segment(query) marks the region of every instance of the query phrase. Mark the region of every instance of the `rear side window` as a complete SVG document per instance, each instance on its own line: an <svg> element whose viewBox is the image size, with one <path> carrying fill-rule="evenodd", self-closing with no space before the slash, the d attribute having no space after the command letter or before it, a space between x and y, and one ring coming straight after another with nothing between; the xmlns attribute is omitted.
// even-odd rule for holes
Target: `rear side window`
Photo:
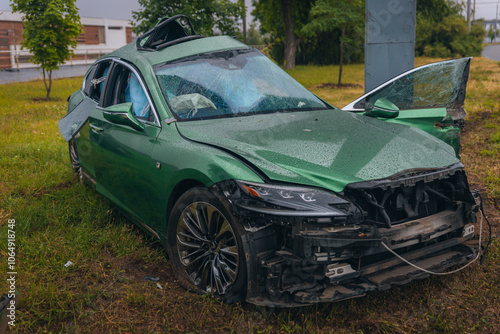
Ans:
<svg viewBox="0 0 500 334"><path fill-rule="evenodd" d="M95 67L89 73L88 77L86 78L84 90L85 94L97 102L99 102L102 94L104 90L104 88L109 70L110 69L111 61L103 61L93 66Z"/></svg>
<svg viewBox="0 0 500 334"><path fill-rule="evenodd" d="M92 66L92 67L88 73L87 74L85 78L83 87L83 91L86 96L90 96L90 91L92 86L91 84L91 80L93 79L95 71L97 67L98 66Z"/></svg>

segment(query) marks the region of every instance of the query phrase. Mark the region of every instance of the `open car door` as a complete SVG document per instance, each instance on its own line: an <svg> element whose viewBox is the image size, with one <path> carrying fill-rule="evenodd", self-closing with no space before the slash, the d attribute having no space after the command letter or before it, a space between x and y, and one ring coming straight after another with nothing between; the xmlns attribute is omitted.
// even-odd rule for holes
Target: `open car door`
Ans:
<svg viewBox="0 0 500 334"><path fill-rule="evenodd" d="M429 133L453 146L458 156L460 145L460 131L463 126L466 112L463 108L469 72L471 57L428 64L408 71L388 81L357 99L343 108L343 110L360 113L389 122L403 124L419 128Z"/></svg>

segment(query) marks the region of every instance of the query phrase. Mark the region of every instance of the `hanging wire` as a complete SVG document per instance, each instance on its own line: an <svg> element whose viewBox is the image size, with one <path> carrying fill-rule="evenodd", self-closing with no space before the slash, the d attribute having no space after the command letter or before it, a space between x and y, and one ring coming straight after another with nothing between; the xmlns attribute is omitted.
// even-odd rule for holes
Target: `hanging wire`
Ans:
<svg viewBox="0 0 500 334"><path fill-rule="evenodd" d="M479 207L481 212L481 218L479 232L479 238L478 251L476 257L472 260L463 266L455 270L448 272L443 273L430 271L426 269L422 268L407 260L387 246L383 241L382 244L387 250L402 261L415 268L419 270L429 274L442 276L452 274L462 270L466 268L476 261L481 257L480 264L482 264L487 255L489 248L491 244L492 236L492 229L491 225L484 212L483 205L483 201L481 196L478 191L477 193L480 199L480 203ZM483 250L482 243L482 236L483 218L485 219L489 227L489 239L487 244Z"/></svg>

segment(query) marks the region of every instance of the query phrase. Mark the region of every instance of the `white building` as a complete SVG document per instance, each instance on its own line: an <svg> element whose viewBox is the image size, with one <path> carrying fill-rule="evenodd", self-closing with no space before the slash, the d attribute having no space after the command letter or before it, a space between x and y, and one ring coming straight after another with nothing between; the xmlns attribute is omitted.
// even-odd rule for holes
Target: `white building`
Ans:
<svg viewBox="0 0 500 334"><path fill-rule="evenodd" d="M82 17L81 20L84 32L78 37L78 46L74 49L75 57L66 62L69 64L91 64L99 57L133 41L130 21L126 20L122 20L101 18L88 18ZM20 44L23 26L21 20L22 14L5 11L0 11L0 69L37 67L29 61L31 54L26 50L21 50Z"/></svg>

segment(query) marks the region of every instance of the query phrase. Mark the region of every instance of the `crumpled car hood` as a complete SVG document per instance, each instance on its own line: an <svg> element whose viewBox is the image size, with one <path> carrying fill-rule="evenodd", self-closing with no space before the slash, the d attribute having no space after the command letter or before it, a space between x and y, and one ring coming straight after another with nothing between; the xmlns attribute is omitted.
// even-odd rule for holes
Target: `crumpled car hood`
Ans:
<svg viewBox="0 0 500 334"><path fill-rule="evenodd" d="M221 147L242 157L256 166L271 180L321 187L338 192L343 190L346 185L355 182L386 178L406 170L419 169L440 169L459 162L452 147L440 140L418 129L402 125L388 123L373 118L339 110L322 110L316 111L266 114L218 119L176 122L179 132L188 139Z"/></svg>

